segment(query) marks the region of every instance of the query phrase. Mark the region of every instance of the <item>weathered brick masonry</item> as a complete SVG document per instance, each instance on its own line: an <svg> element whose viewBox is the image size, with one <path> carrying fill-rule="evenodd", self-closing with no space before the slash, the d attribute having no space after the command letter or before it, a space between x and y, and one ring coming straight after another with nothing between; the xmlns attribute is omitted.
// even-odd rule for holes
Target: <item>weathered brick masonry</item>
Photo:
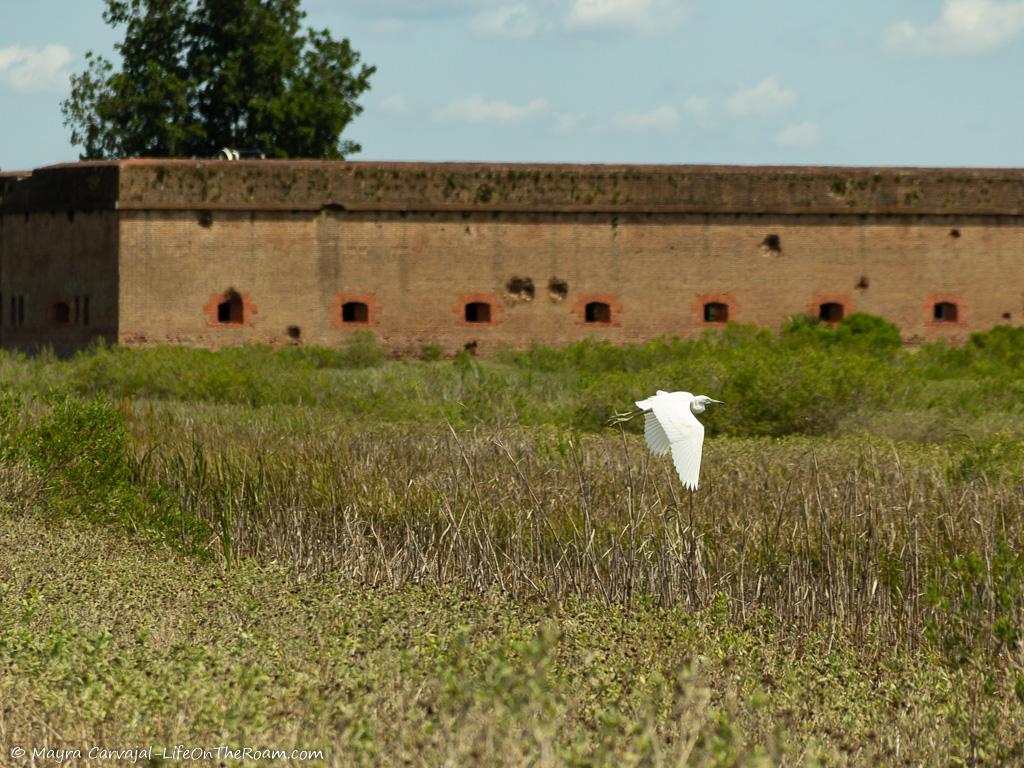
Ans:
<svg viewBox="0 0 1024 768"><path fill-rule="evenodd" d="M117 343L219 346L246 342L340 344L355 330L368 329L395 351L413 351L430 342L454 351L474 342L481 351L538 340L556 344L587 338L636 341L664 335L692 336L728 320L777 327L790 315L809 312L830 321L857 310L880 315L899 325L907 341L938 338L961 341L968 332L1024 318L1024 170L434 164L267 161L131 160L51 166L26 175L0 175L0 341L5 347L75 349L98 336Z"/></svg>

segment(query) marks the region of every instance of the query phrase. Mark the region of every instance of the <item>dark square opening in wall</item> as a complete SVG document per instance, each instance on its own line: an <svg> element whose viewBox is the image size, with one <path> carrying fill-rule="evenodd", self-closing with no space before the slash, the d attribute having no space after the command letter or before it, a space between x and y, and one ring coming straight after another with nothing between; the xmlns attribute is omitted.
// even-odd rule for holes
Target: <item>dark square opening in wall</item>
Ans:
<svg viewBox="0 0 1024 768"><path fill-rule="evenodd" d="M934 304L933 313L933 319L937 322L949 322L953 323L958 321L958 308L956 304L951 302L938 302Z"/></svg>
<svg viewBox="0 0 1024 768"><path fill-rule="evenodd" d="M602 302L590 302L585 305L584 314L585 323L609 324L612 320L612 314L611 307L608 303Z"/></svg>
<svg viewBox="0 0 1024 768"><path fill-rule="evenodd" d="M765 237L761 244L763 249L767 252L776 254L781 253L781 240L778 234L771 233L765 236Z"/></svg>
<svg viewBox="0 0 1024 768"><path fill-rule="evenodd" d="M729 309L727 304L720 302L710 302L703 305L703 318L705 323L724 323L728 322L729 314Z"/></svg>
<svg viewBox="0 0 1024 768"><path fill-rule="evenodd" d="M217 319L219 323L228 324L242 324L244 319L244 306L242 298L235 290L230 290L224 294L224 301L220 302L217 307Z"/></svg>
<svg viewBox="0 0 1024 768"><path fill-rule="evenodd" d="M363 302L351 301L353 302L347 302L342 305L342 321L345 323L369 323L369 312L368 305Z"/></svg>
<svg viewBox="0 0 1024 768"><path fill-rule="evenodd" d="M491 307L489 303L483 302L470 302L465 305L465 318L466 322L475 323L489 323L491 320Z"/></svg>
<svg viewBox="0 0 1024 768"><path fill-rule="evenodd" d="M53 318L55 323L60 324L69 324L71 320L71 312L69 304L64 301L59 301L54 303L53 308Z"/></svg>
<svg viewBox="0 0 1024 768"><path fill-rule="evenodd" d="M845 310L843 304L836 302L829 302L819 305L819 320L828 323L838 323L843 319Z"/></svg>
<svg viewBox="0 0 1024 768"><path fill-rule="evenodd" d="M556 277L552 277L549 281L548 286L549 296L552 301L561 301L565 299L569 291L569 287L567 281L560 279Z"/></svg>

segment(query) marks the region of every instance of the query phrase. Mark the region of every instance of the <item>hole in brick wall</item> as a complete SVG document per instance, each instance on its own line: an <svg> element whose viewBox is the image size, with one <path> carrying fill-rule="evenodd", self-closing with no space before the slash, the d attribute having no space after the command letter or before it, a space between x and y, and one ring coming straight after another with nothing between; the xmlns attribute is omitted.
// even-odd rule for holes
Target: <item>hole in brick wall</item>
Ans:
<svg viewBox="0 0 1024 768"><path fill-rule="evenodd" d="M301 336L301 328L296 325L291 325L287 327L286 333L288 337L294 340L299 340Z"/></svg>
<svg viewBox="0 0 1024 768"><path fill-rule="evenodd" d="M961 233L958 228L954 228L949 231L949 237L956 239L960 237Z"/></svg>
<svg viewBox="0 0 1024 768"><path fill-rule="evenodd" d="M555 301L560 301L565 299L569 291L569 287L567 282L552 276L548 284L549 297Z"/></svg>
<svg viewBox="0 0 1024 768"><path fill-rule="evenodd" d="M1010 320L1012 316L1010 312L1005 312L1003 313L1002 314L1002 319L1006 320Z"/></svg>
<svg viewBox="0 0 1024 768"><path fill-rule="evenodd" d="M53 306L53 316L55 323L64 324L70 323L71 315L71 310L69 304L63 301L58 301Z"/></svg>
<svg viewBox="0 0 1024 768"><path fill-rule="evenodd" d="M489 303L483 302L470 302L465 305L465 321L472 323L488 323L491 319L491 307Z"/></svg>
<svg viewBox="0 0 1024 768"><path fill-rule="evenodd" d="M868 289L869 285L869 280L867 276L861 276L857 284L856 283L856 288L860 290L864 290Z"/></svg>
<svg viewBox="0 0 1024 768"><path fill-rule="evenodd" d="M342 305L342 321L346 323L367 323L369 319L368 307L366 303L352 301L354 302L347 302Z"/></svg>
<svg viewBox="0 0 1024 768"><path fill-rule="evenodd" d="M208 227L212 226L213 220L213 216L212 212L208 211L202 211L197 214L197 220L200 226L209 228Z"/></svg>
<svg viewBox="0 0 1024 768"><path fill-rule="evenodd" d="M611 322L611 308L609 304L602 302L590 302L585 305L584 318L585 322L590 323L604 323L606 324Z"/></svg>
<svg viewBox="0 0 1024 768"><path fill-rule="evenodd" d="M704 322L711 323L723 323L728 322L729 310L728 305L720 302L710 302L703 305L703 313Z"/></svg>
<svg viewBox="0 0 1024 768"><path fill-rule="evenodd" d="M514 276L506 283L506 289L510 297L516 299L524 301L532 301L535 295L535 288L532 279L528 277L520 277Z"/></svg>
<svg viewBox="0 0 1024 768"><path fill-rule="evenodd" d="M773 233L765 236L765 237L761 244L762 249L767 253L777 254L781 253L781 241L779 235Z"/></svg>
<svg viewBox="0 0 1024 768"><path fill-rule="evenodd" d="M75 211L72 209L68 209L67 212L67 219L69 223L73 223L75 218Z"/></svg>
<svg viewBox="0 0 1024 768"><path fill-rule="evenodd" d="M244 316L244 305L241 296L234 289L230 289L224 293L224 301L218 304L217 309L217 318L218 322L226 324L242 324Z"/></svg>
<svg viewBox="0 0 1024 768"><path fill-rule="evenodd" d="M842 320L844 316L844 308L841 303L833 302L829 302L819 305L819 319L824 322L829 323L836 323Z"/></svg>
<svg viewBox="0 0 1024 768"><path fill-rule="evenodd" d="M956 304L951 302L939 302L934 304L933 311L933 317L936 322L957 322L958 318L958 308Z"/></svg>
<svg viewBox="0 0 1024 768"><path fill-rule="evenodd" d="M471 355L475 355L477 351L478 346L478 342L475 340L473 340L465 343L463 349Z"/></svg>

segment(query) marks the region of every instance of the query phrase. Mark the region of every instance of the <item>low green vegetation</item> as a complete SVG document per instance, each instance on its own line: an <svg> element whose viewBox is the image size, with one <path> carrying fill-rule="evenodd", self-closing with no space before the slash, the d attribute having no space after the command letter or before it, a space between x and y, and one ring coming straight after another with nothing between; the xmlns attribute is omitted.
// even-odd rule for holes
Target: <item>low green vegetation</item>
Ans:
<svg viewBox="0 0 1024 768"><path fill-rule="evenodd" d="M1024 331L1004 327L974 337L963 347L902 348L894 328L874 318L856 315L834 328L797 320L778 335L739 326L694 342L665 340L625 349L597 343L509 352L488 360L425 349L420 359L387 361L368 335L340 349L95 349L71 358L0 356L0 575L0 742L70 748L183 743L322 750L328 765L745 765L1010 764L1024 760L1024 450L1020 395ZM728 403L710 416L700 491L683 492L669 462L650 458L638 434L604 427L607 416L655 389L694 388Z"/></svg>
<svg viewBox="0 0 1024 768"><path fill-rule="evenodd" d="M853 315L833 328L797 318L779 334L739 325L695 341L659 340L629 347L588 341L559 349L537 347L482 360L465 353L443 360L438 347L425 347L420 357L388 362L371 335L357 334L338 349L248 346L217 351L181 348L96 348L64 361L45 354L29 358L12 354L0 356L0 378L11 391L40 395L55 389L86 397L102 394L116 400L152 399L268 407L301 406L375 422L504 426L552 426L568 430L601 431L611 408L621 410L656 389L696 388L728 403L707 416L708 434L740 436L869 432L938 443L961 433L979 438L999 429L1019 432L1024 424L1024 328L999 327L973 337L961 348L938 343L904 349L894 326L871 316Z"/></svg>

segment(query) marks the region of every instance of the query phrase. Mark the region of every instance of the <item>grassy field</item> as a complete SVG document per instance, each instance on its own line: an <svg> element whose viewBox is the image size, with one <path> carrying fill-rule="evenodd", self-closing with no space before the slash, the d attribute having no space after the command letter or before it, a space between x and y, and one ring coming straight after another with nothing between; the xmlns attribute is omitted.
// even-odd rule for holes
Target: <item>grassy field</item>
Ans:
<svg viewBox="0 0 1024 768"><path fill-rule="evenodd" d="M624 349L595 344L507 353L492 361L468 357L391 361L365 336L339 350L247 348L227 351L97 349L68 360L0 356L0 590L0 740L5 747L68 749L190 746L322 750L327 765L1001 765L1024 761L1024 378L1024 332L1000 328L961 347L901 348L893 329L872 318L855 317L834 330L798 320L778 336L739 327L697 342L664 341ZM603 426L605 417L658 388L704 391L728 402L710 417L700 491L683 492L668 462L649 458L635 424L620 432Z"/></svg>

